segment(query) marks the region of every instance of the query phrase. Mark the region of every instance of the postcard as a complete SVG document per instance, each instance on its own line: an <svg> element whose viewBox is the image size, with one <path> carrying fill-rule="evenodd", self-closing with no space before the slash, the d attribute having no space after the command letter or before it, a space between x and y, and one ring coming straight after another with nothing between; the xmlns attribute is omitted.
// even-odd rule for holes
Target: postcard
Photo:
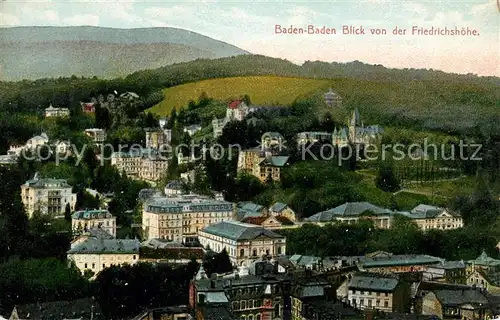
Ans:
<svg viewBox="0 0 500 320"><path fill-rule="evenodd" d="M282 0L0 0L0 319L161 320L251 320L500 319L500 0L332 0L328 1Z"/></svg>

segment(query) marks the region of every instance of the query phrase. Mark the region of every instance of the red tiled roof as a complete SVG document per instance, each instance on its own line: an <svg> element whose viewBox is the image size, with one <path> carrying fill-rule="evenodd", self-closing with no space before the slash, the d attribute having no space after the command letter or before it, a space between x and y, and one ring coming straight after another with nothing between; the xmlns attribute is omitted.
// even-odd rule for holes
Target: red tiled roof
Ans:
<svg viewBox="0 0 500 320"><path fill-rule="evenodd" d="M235 100L231 101L228 105L228 107L232 109L236 109L238 107L241 102L242 104L242 100Z"/></svg>
<svg viewBox="0 0 500 320"><path fill-rule="evenodd" d="M269 217L262 216L260 217L248 217L243 219L242 221L243 223L247 223L256 225L260 225Z"/></svg>

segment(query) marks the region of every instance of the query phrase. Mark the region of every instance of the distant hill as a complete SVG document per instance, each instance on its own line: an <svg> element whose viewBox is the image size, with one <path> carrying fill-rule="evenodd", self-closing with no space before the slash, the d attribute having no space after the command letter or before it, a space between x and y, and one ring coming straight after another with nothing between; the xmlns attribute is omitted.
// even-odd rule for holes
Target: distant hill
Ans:
<svg viewBox="0 0 500 320"><path fill-rule="evenodd" d="M8 81L77 75L77 76L109 78L123 76L139 70L153 69L176 63L189 61L201 58L212 59L247 54L247 52L227 43L213 39L191 31L173 28L118 29L95 27L15 27L13 28L0 28L0 72L0 80Z"/></svg>

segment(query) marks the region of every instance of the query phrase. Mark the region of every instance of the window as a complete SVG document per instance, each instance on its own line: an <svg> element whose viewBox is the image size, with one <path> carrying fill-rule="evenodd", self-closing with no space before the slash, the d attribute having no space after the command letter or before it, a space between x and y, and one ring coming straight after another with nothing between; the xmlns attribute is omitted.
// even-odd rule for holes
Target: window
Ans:
<svg viewBox="0 0 500 320"><path fill-rule="evenodd" d="M92 263L92 269L95 269L95 263Z"/></svg>
<svg viewBox="0 0 500 320"><path fill-rule="evenodd" d="M87 263L85 263L84 266L85 269L88 268Z"/></svg>
<svg viewBox="0 0 500 320"><path fill-rule="evenodd" d="M250 309L254 308L254 301L253 300L249 300L248 303L248 308Z"/></svg>
<svg viewBox="0 0 500 320"><path fill-rule="evenodd" d="M252 314L248 316L248 320L254 320L254 316Z"/></svg>
<svg viewBox="0 0 500 320"><path fill-rule="evenodd" d="M376 300L376 306L379 307L380 305L380 300Z"/></svg>
<svg viewBox="0 0 500 320"><path fill-rule="evenodd" d="M257 250L255 249L253 249L253 254L252 252L253 256L257 256Z"/></svg>
<svg viewBox="0 0 500 320"><path fill-rule="evenodd" d="M372 299L369 299L368 302L368 307L372 307Z"/></svg>
<svg viewBox="0 0 500 320"><path fill-rule="evenodd" d="M278 255L282 254L282 252L281 247L278 247L277 250Z"/></svg>
<svg viewBox="0 0 500 320"><path fill-rule="evenodd" d="M246 309L246 301L242 300L244 301L241 301L241 309Z"/></svg>
<svg viewBox="0 0 500 320"><path fill-rule="evenodd" d="M103 268L105 268L105 263L103 263Z"/></svg>
<svg viewBox="0 0 500 320"><path fill-rule="evenodd" d="M239 303L236 301L232 303L233 310L238 310L239 309L238 306L239 308Z"/></svg>
<svg viewBox="0 0 500 320"><path fill-rule="evenodd" d="M257 314L255 320L261 320L261 314Z"/></svg>
<svg viewBox="0 0 500 320"><path fill-rule="evenodd" d="M244 315L242 315L241 318L241 320L246 320L246 316Z"/></svg>
<svg viewBox="0 0 500 320"><path fill-rule="evenodd" d="M136 255L133 255L133 260L136 260Z"/></svg>
<svg viewBox="0 0 500 320"><path fill-rule="evenodd" d="M388 297L388 293L385 293L385 297Z"/></svg>
<svg viewBox="0 0 500 320"><path fill-rule="evenodd" d="M266 255L269 255L270 254L270 250L268 248L266 251Z"/></svg>
<svg viewBox="0 0 500 320"><path fill-rule="evenodd" d="M244 249L240 249L240 257L243 257L244 255Z"/></svg>
<svg viewBox="0 0 500 320"><path fill-rule="evenodd" d="M389 307L389 305L388 301L385 301L384 303L384 307L387 308Z"/></svg>
<svg viewBox="0 0 500 320"><path fill-rule="evenodd" d="M364 306L364 299L360 299L360 306Z"/></svg>
<svg viewBox="0 0 500 320"><path fill-rule="evenodd" d="M351 303L354 307L356 304L356 300L357 299L353 298Z"/></svg>

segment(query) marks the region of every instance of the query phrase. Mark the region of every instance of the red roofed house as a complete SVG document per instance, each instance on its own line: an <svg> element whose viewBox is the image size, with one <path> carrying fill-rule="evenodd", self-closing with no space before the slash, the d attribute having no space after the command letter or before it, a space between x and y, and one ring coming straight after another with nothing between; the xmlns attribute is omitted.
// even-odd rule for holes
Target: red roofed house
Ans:
<svg viewBox="0 0 500 320"><path fill-rule="evenodd" d="M87 103L81 102L82 112L87 113L94 113L95 111L95 104L96 103L92 102Z"/></svg>
<svg viewBox="0 0 500 320"><path fill-rule="evenodd" d="M247 116L249 112L249 108L243 100L231 100L228 104L226 111L226 115L224 119L218 119L214 118L212 122L214 131L214 137L216 138L221 135L222 135L222 131L226 124L232 121L241 121Z"/></svg>
<svg viewBox="0 0 500 320"><path fill-rule="evenodd" d="M262 226L263 228L272 230L274 229L278 229L293 228L298 226L289 219L283 216L260 216L258 217L248 217L244 218L241 222L251 224Z"/></svg>

